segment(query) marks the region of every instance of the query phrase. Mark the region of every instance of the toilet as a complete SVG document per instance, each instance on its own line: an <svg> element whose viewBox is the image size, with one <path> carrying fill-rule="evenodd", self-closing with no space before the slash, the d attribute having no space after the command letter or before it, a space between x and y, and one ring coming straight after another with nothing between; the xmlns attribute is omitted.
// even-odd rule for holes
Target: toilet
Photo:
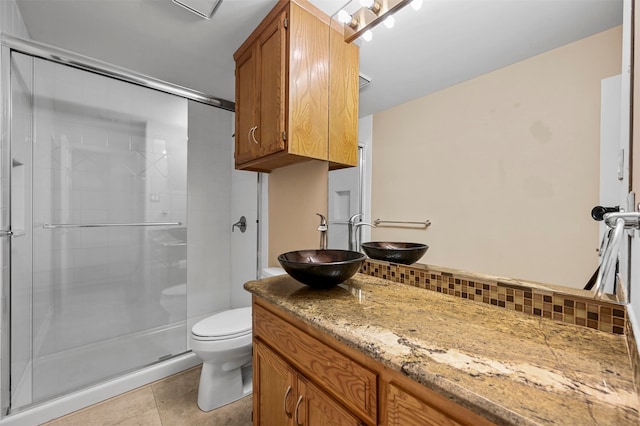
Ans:
<svg viewBox="0 0 640 426"><path fill-rule="evenodd" d="M221 311L198 322L191 328L190 346L192 350L203 362L197 401L199 408L204 411L209 411L235 401L252 393L252 320L251 307L246 307ZM266 278L287 273L282 268L274 267L262 269L261 278Z"/></svg>
<svg viewBox="0 0 640 426"><path fill-rule="evenodd" d="M192 327L190 341L192 350L203 362L197 400L199 408L204 411L209 411L237 400L252 393L252 316L250 307L245 307L219 312L200 321Z"/></svg>
<svg viewBox="0 0 640 426"><path fill-rule="evenodd" d="M185 320L187 307L186 308L187 287L186 283L176 285L165 288L161 291L160 304L164 311L169 314L169 324L173 324L177 322Z"/></svg>
<svg viewBox="0 0 640 426"><path fill-rule="evenodd" d="M279 267L268 267L261 270L261 278L265 278L277 276L286 274L286 272L283 268Z"/></svg>

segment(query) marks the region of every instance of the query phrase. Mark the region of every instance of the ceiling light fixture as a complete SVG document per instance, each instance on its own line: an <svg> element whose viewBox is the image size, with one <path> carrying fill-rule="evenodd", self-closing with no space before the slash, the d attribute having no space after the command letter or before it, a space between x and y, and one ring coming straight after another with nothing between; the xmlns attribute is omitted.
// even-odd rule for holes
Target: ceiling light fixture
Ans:
<svg viewBox="0 0 640 426"><path fill-rule="evenodd" d="M176 4L205 19L209 20L218 6L223 0L171 0Z"/></svg>
<svg viewBox="0 0 640 426"><path fill-rule="evenodd" d="M352 20L352 16L347 12L344 9L339 11L337 17L340 22L344 24L347 24L351 22Z"/></svg>
<svg viewBox="0 0 640 426"><path fill-rule="evenodd" d="M369 31L378 24L383 21L388 28L393 28L395 20L391 15L403 7L413 2L418 2L420 3L418 8L422 6L422 0L359 0L359 3L362 7L351 15L342 9L338 14L338 20L344 24L345 42L351 42L361 36L368 41L371 39L372 35L364 37L365 32Z"/></svg>
<svg viewBox="0 0 640 426"><path fill-rule="evenodd" d="M417 11L420 10L423 4L423 0L412 0L411 2L411 6L413 9Z"/></svg>
<svg viewBox="0 0 640 426"><path fill-rule="evenodd" d="M358 28L358 22L354 17L344 10L342 10L338 13L337 17L340 22L348 26L354 30Z"/></svg>

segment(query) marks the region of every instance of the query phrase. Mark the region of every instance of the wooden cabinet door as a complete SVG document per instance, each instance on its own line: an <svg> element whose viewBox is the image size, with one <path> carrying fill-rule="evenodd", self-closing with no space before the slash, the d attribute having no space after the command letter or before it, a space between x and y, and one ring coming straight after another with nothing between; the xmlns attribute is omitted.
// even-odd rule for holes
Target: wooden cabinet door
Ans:
<svg viewBox="0 0 640 426"><path fill-rule="evenodd" d="M349 43L345 43L342 32L331 29L330 51L331 55L329 109L329 158L330 170L358 165L358 119L359 97L359 46Z"/></svg>
<svg viewBox="0 0 640 426"><path fill-rule="evenodd" d="M387 394L387 417L386 426L456 426L460 424L425 401L417 398L392 384L389 384Z"/></svg>
<svg viewBox="0 0 640 426"><path fill-rule="evenodd" d="M254 354L253 364L254 372L253 384L254 388L254 414L254 426L293 425L293 411L295 407L297 393L296 384L296 374L285 361L258 340L254 340L253 346Z"/></svg>
<svg viewBox="0 0 640 426"><path fill-rule="evenodd" d="M294 413L294 424L309 426L360 426L364 424L356 417L349 412L333 399L303 377L299 375L298 382L298 390L299 394L298 399L300 402L296 407Z"/></svg>
<svg viewBox="0 0 640 426"><path fill-rule="evenodd" d="M286 96L286 65L287 61L286 52L287 47L285 22L287 15L285 10L267 27L259 38L257 44L257 51L259 68L258 75L258 85L259 89L258 96L258 127L255 132L255 136L258 142L258 158L285 150L286 146L283 134L285 127L287 101Z"/></svg>
<svg viewBox="0 0 640 426"><path fill-rule="evenodd" d="M235 161L236 165L245 163L255 158L257 154L258 146L253 141L254 134L257 123L257 111L258 105L257 86L257 56L255 48L249 48L236 62L236 96Z"/></svg>

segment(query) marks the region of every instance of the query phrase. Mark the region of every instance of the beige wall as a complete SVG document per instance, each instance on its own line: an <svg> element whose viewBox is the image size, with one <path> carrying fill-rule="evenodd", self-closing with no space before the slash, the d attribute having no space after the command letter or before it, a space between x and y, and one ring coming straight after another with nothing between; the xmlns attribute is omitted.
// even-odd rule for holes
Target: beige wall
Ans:
<svg viewBox="0 0 640 426"><path fill-rule="evenodd" d="M399 106L375 115L373 121L372 217L393 220L432 220L432 226L427 231L377 227L372 232L372 240L417 241L431 246L422 263L582 288L597 267L598 226L590 217L590 209L598 203L599 179L600 79L621 73L621 26L612 29Z"/></svg>
<svg viewBox="0 0 640 426"><path fill-rule="evenodd" d="M328 193L327 187L328 177L328 163L323 161L312 160L307 162L274 170L269 176L269 247L268 266L280 266L276 258L279 254L293 250L319 248L320 234L317 230L320 220L316 213L327 215L327 207Z"/></svg>

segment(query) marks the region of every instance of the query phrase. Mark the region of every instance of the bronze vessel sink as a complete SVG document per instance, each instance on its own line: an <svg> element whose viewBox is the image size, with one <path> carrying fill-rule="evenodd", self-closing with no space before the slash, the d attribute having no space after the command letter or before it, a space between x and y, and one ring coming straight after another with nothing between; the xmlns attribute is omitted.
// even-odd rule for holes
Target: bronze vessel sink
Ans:
<svg viewBox="0 0 640 426"><path fill-rule="evenodd" d="M313 288L324 289L333 287L352 277L359 269L361 264L367 258L364 254L353 251L345 250L329 249L321 250L309 249L288 252L279 255L278 260L286 272L296 280Z"/></svg>
<svg viewBox="0 0 640 426"><path fill-rule="evenodd" d="M361 246L364 251L370 258L374 259L403 264L413 264L423 256L428 249L427 245L419 243L401 242L366 242L361 244Z"/></svg>

